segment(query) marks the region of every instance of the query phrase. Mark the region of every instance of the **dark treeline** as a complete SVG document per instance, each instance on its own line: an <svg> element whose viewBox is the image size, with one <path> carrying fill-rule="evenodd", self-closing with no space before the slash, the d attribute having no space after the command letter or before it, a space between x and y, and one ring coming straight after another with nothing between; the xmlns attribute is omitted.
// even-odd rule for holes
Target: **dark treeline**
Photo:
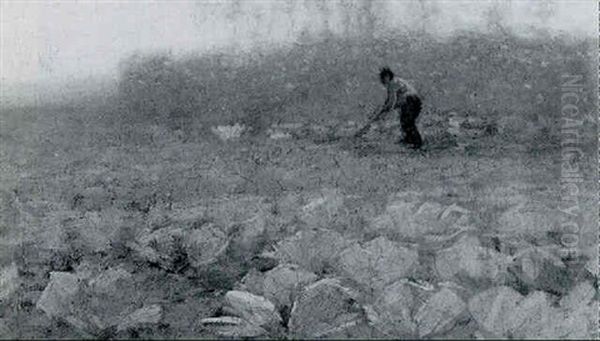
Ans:
<svg viewBox="0 0 600 341"><path fill-rule="evenodd" d="M445 112L451 110L484 117L518 116L542 129L555 129L560 115L560 87L562 74L585 75L586 89L592 89L593 80L586 75L592 74L593 41L566 37L523 38L499 32L482 34L465 32L446 40L440 40L426 33L412 32L374 37L335 35L304 38L292 46L273 49L257 49L245 54L216 53L197 56L177 57L167 54L134 55L122 63L119 85L120 109L119 115L123 123L150 122L176 129L196 129L199 125L244 123L253 127L257 133L269 124L280 121L315 122L361 120L372 107L382 101L384 94L376 75L379 66L388 65L402 77L413 81L423 95L426 112ZM580 110L589 112L593 105L593 93L583 97Z"/></svg>

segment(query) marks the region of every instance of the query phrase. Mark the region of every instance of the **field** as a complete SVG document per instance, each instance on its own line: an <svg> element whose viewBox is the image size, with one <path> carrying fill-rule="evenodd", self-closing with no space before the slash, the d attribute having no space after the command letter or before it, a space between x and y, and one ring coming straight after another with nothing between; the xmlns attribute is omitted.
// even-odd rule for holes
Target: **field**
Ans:
<svg viewBox="0 0 600 341"><path fill-rule="evenodd" d="M443 42L424 35L391 36L368 42L334 38L235 57L224 54L178 58L167 55L135 56L123 62L120 82L114 93L64 104L2 108L1 235L0 336L22 338L180 338L230 336L309 337L413 337L432 338L544 337L597 338L597 165L594 66L593 42L566 37L526 39L503 35L464 34ZM388 65L418 86L425 104L419 124L426 142L421 152L394 145L399 129L395 115L360 140L327 138L347 134L365 121L365 115L385 98L376 73L380 65ZM565 205L561 182L562 152L561 87L563 74L584 75L578 105L581 156L574 160L583 176L576 197L579 255L563 258ZM237 123L246 128L239 138L221 139L210 129Z"/></svg>

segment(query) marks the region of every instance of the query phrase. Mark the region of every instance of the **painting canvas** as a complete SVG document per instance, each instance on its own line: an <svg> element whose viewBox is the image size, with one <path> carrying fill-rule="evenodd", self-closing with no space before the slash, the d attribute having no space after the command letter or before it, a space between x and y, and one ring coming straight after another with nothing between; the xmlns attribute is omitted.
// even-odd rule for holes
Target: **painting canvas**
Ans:
<svg viewBox="0 0 600 341"><path fill-rule="evenodd" d="M517 1L357 0L40 1L0 0L1 35L0 158L0 339L598 339L598 312L598 2L590 0Z"/></svg>

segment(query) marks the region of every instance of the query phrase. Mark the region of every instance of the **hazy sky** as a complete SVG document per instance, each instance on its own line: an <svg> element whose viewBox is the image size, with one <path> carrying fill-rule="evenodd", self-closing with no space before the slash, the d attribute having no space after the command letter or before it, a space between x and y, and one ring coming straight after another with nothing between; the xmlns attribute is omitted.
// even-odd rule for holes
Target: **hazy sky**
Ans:
<svg viewBox="0 0 600 341"><path fill-rule="evenodd" d="M3 83L42 81L99 75L114 75L119 60L135 50L168 49L176 53L207 50L217 47L247 48L258 43L284 43L293 41L304 31L315 33L323 29L323 6L329 10L329 30L340 33L346 28L338 3L318 1L301 2L297 1L196 1L19 1L1 0L1 75ZM420 27L440 36L447 35L457 29L486 29L491 16L489 9L495 4L499 9L497 13L503 24L522 34L528 34L533 27L555 33L563 31L576 35L597 35L597 5L595 0L567 1L427 1L374 1L373 10L379 17L378 26L401 29Z"/></svg>

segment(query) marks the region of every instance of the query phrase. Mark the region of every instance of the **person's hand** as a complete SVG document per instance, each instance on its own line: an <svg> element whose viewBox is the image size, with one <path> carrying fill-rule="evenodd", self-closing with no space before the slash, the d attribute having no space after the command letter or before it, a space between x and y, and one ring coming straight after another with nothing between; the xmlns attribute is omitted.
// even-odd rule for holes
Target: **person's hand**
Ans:
<svg viewBox="0 0 600 341"><path fill-rule="evenodd" d="M371 121L375 121L381 118L381 116L383 113L383 108L378 108L378 110L373 113L370 118Z"/></svg>
<svg viewBox="0 0 600 341"><path fill-rule="evenodd" d="M381 113L382 109L381 107L377 107L368 117L369 120L375 120L380 113Z"/></svg>

